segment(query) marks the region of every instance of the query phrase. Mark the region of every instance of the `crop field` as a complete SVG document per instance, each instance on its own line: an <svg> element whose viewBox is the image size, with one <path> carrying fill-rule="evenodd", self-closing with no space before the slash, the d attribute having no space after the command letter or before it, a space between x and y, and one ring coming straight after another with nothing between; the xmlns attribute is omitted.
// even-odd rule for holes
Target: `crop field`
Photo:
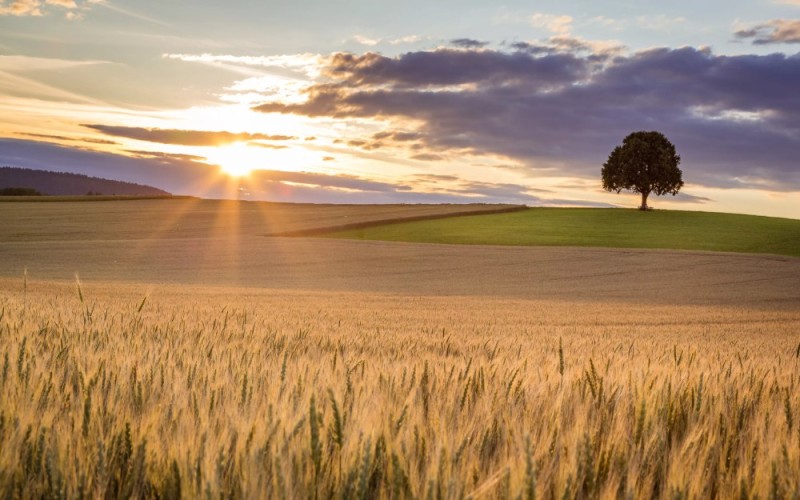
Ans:
<svg viewBox="0 0 800 500"><path fill-rule="evenodd" d="M797 490L800 473L800 405L797 386L800 375L800 311L748 311L741 308L578 303L461 297L434 297L179 287L149 295L133 286L90 286L29 282L25 291L17 279L15 292L2 298L0 326L3 347L0 485L10 495L166 496L303 497L492 497L674 497L784 496Z"/></svg>
<svg viewBox="0 0 800 500"><path fill-rule="evenodd" d="M800 259L786 256L629 249L448 245L266 235L341 225L331 207L258 207L243 217L242 205L186 200L73 203L70 209L51 202L9 219L18 204L0 204L0 450L0 493L3 497L208 498L791 498L800 492ZM367 207L350 207L347 219L382 220ZM107 215L92 208L117 203L142 209L113 208ZM229 220L250 221L229 227Z"/></svg>

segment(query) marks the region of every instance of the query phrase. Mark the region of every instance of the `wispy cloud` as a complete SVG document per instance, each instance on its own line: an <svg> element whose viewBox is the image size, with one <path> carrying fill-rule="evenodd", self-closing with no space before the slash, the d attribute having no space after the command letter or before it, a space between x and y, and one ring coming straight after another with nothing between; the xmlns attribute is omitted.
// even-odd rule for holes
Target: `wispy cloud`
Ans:
<svg viewBox="0 0 800 500"><path fill-rule="evenodd" d="M0 55L0 71L8 71L18 73L22 73L30 71L39 71L60 70L72 68L102 64L109 64L105 61L97 60L73 60L50 58L45 58L17 55Z"/></svg>
<svg viewBox="0 0 800 500"><path fill-rule="evenodd" d="M88 0L90 3L98 5L122 15L135 19L147 22L148 23L170 28L173 26L163 21L130 9L123 8L107 0Z"/></svg>
<svg viewBox="0 0 800 500"><path fill-rule="evenodd" d="M155 143L190 146L216 146L241 142L245 142L262 140L267 141L285 141L297 139L296 137L284 135L272 135L257 133L235 133L224 131L203 131L193 130L159 129L138 127L116 126L96 124L84 124L83 126L108 135Z"/></svg>
<svg viewBox="0 0 800 500"><path fill-rule="evenodd" d="M565 15L555 15L549 14L537 13L532 15L530 19L531 23L534 27L547 29L550 32L561 35L567 35L570 31L574 20L571 16Z"/></svg>
<svg viewBox="0 0 800 500"><path fill-rule="evenodd" d="M357 34L353 36L353 40L357 43L368 46L374 46L380 43L383 40L380 38L373 38L366 36Z"/></svg>
<svg viewBox="0 0 800 500"><path fill-rule="evenodd" d="M56 86L40 81L40 74L44 72L55 73L93 65L107 64L103 61L80 61L11 55L13 56L0 56L0 92L7 95L30 97L46 100L54 100L95 104L103 104L99 100L62 89Z"/></svg>
<svg viewBox="0 0 800 500"><path fill-rule="evenodd" d="M373 37L360 34L356 34L351 38L344 41L346 42L351 41L364 46L373 47L382 44L392 45L413 44L422 41L424 38L418 35L409 35L393 38L389 38Z"/></svg>
<svg viewBox="0 0 800 500"><path fill-rule="evenodd" d="M319 69L324 61L324 57L318 54L311 53L267 56L245 56L225 54L212 54L208 53L200 54L165 53L161 57L168 59L213 65L224 64L282 70L289 70L308 78L315 78L319 76Z"/></svg>
<svg viewBox="0 0 800 500"><path fill-rule="evenodd" d="M760 45L785 43L786 44L800 43L800 20L794 20L779 19L756 25L751 28L739 30L734 35L740 39L751 40L753 44Z"/></svg>
<svg viewBox="0 0 800 500"><path fill-rule="evenodd" d="M86 137L74 137L48 134L30 133L17 133L21 136L32 137L40 139L46 139L58 141L77 142L83 142L92 144L113 145L117 145L117 142L109 140Z"/></svg>

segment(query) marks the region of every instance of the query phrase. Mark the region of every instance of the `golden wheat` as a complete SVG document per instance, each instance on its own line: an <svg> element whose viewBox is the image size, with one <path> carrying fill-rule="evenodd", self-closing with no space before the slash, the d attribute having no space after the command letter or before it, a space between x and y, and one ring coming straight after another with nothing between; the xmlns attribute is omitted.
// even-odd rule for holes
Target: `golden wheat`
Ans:
<svg viewBox="0 0 800 500"><path fill-rule="evenodd" d="M800 372L800 311L736 308L377 294L302 292L184 286L150 290L130 285L44 283L29 278L13 290L6 281L0 301L0 490L5 497L63 497L482 498L647 498L784 497L798 494L800 473L800 426L797 419Z"/></svg>

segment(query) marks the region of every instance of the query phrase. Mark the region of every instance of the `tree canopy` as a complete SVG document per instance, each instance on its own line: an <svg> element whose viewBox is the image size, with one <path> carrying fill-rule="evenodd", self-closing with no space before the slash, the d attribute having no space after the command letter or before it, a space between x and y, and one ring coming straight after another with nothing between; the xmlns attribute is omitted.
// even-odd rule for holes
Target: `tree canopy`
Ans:
<svg viewBox="0 0 800 500"><path fill-rule="evenodd" d="M647 199L651 192L659 196L666 194L676 195L683 185L682 172L678 167L681 160L674 145L661 133L656 131L637 131L625 137L621 146L616 146L610 154L601 171L602 181L604 190L619 192L624 189L642 194L641 210L648 210Z"/></svg>
<svg viewBox="0 0 800 500"><path fill-rule="evenodd" d="M33 188L21 187L8 187L0 189L0 196L41 196L41 193L37 190Z"/></svg>

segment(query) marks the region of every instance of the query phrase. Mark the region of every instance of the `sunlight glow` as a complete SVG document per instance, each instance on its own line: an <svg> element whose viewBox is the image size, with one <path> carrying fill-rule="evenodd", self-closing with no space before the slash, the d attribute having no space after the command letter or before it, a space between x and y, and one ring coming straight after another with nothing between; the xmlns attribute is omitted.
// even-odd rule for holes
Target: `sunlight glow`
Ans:
<svg viewBox="0 0 800 500"><path fill-rule="evenodd" d="M253 170L265 167L263 153L260 148L248 146L246 143L239 142L228 146L222 146L211 149L206 153L208 160L212 163L219 165L226 174L235 177L240 177L249 175Z"/></svg>

